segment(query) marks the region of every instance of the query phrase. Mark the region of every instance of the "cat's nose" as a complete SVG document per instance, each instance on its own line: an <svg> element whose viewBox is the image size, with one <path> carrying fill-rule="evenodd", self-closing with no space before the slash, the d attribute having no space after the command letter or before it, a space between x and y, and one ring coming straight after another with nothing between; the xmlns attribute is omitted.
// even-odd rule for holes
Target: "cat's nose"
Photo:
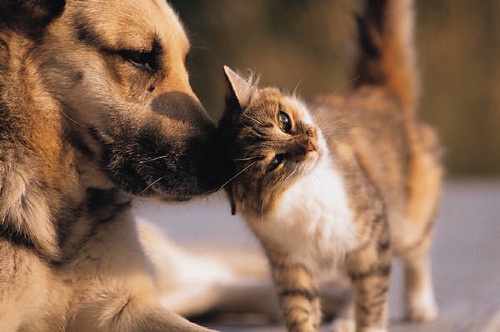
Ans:
<svg viewBox="0 0 500 332"><path fill-rule="evenodd" d="M310 152L316 151L317 149L316 145L310 140L308 140L306 148L306 154Z"/></svg>

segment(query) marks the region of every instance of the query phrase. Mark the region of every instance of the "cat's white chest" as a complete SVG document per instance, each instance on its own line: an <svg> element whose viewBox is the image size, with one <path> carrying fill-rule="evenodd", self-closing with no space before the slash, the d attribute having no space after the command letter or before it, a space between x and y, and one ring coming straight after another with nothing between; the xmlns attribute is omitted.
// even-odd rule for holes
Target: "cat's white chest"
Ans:
<svg viewBox="0 0 500 332"><path fill-rule="evenodd" d="M311 173L301 179L284 193L276 210L268 215L265 219L259 219L252 220L252 227L257 234L274 246L287 253L290 258L301 262L319 265L332 264L343 258L344 254L354 245L354 227L352 221L352 214L348 205L348 201L341 176L331 168L328 160L322 160Z"/></svg>

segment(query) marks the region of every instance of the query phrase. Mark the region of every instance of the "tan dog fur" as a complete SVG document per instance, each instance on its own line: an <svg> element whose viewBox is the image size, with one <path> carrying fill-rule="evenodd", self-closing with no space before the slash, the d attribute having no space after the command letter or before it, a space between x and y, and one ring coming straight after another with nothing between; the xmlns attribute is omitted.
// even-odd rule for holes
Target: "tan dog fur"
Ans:
<svg viewBox="0 0 500 332"><path fill-rule="evenodd" d="M129 205L134 195L151 196L166 200L185 199L214 190L220 182L216 164L215 128L190 87L184 61L190 45L176 14L164 0L17 1L0 0L0 331L201 331L205 330L166 310L158 299L146 257L139 242Z"/></svg>

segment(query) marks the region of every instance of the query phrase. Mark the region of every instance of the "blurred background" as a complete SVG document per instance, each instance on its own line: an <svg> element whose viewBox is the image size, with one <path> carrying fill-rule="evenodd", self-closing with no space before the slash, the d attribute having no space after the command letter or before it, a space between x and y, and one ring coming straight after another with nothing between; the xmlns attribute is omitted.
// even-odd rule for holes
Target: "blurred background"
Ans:
<svg viewBox="0 0 500 332"><path fill-rule="evenodd" d="M349 64L355 49L354 15L357 1L347 0L189 0L170 0L185 23L193 45L193 50L188 63L193 87L215 121L221 116L224 91L222 69L223 64L242 70L250 69L261 74L261 84L277 85L289 91L296 89L305 98L320 94L345 91L353 78L349 71ZM495 0L470 1L466 0L417 0L416 38L417 50L422 82L422 96L420 112L424 119L438 129L444 146L448 175L452 177L483 177L500 175L500 2Z"/></svg>
<svg viewBox="0 0 500 332"><path fill-rule="evenodd" d="M445 148L445 159L449 180L445 183L442 202L438 217L432 254L436 295L441 314L436 322L422 325L402 323L402 282L401 266L395 261L389 301L392 332L500 332L500 262L499 258L500 248L500 127L500 0L416 0L416 44L422 83L421 116L438 130ZM179 13L188 31L193 47L188 63L193 88L216 122L222 113L224 92L222 68L224 64L243 71L249 69L261 74L261 84L279 86L307 98L319 94L343 93L354 79L349 70L356 46L354 20L357 0L170 0ZM136 201L136 214L151 222L185 249L196 254L191 259L196 270L187 272L178 289L193 290L189 303L205 303L209 315L199 307L197 322L224 332L283 332L283 325L272 320L278 317L266 263L256 240L240 216L231 216L227 197L222 192L205 198L171 205ZM229 281L211 276L209 271L229 271ZM205 259L216 268L199 270L199 259ZM333 304L345 301L346 295L342 292L336 301L324 302ZM179 306L179 299L174 297L172 303ZM343 290L331 284L330 290ZM339 309L331 306L333 315Z"/></svg>

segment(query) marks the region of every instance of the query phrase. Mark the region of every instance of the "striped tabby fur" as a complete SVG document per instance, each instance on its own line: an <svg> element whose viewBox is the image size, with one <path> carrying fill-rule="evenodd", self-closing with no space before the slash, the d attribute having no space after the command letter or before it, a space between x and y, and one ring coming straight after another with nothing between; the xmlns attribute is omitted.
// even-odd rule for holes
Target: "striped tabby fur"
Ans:
<svg viewBox="0 0 500 332"><path fill-rule="evenodd" d="M269 259L284 318L289 331L317 331L322 319L318 291L318 280L321 272L338 267L345 271L351 280L354 298L352 306L334 326L334 331L387 331L387 297L392 254L402 259L405 267L405 286L407 317L415 321L432 320L437 314L430 274L429 249L441 179L438 145L434 132L419 120L415 110L418 93L418 84L412 40L412 2L408 0L367 0L358 18L360 53L355 66L356 86L347 94L316 98L307 104L274 88L258 88L256 83L243 78L226 67L227 94L225 112L219 124L227 154L233 163L235 176L226 188L232 203L233 211L240 211L260 241Z"/></svg>

